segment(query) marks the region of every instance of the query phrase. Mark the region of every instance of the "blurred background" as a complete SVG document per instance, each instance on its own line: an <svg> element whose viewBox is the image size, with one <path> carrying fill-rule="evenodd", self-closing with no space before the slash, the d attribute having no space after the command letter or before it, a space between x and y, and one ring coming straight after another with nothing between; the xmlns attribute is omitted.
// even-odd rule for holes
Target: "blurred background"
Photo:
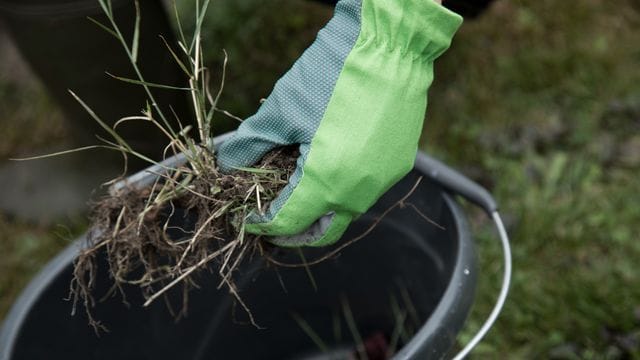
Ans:
<svg viewBox="0 0 640 360"><path fill-rule="evenodd" d="M511 295L499 321L474 354L479 358L629 359L640 359L640 204L640 22L640 0L602 1L496 0L478 18L466 21L447 53L437 61L435 82L429 93L429 107L421 145L424 150L466 174L489 189L501 205L512 240L515 270ZM0 213L0 321L29 279L53 256L87 228L85 200L90 191L83 188L68 194L55 186L76 183L68 177L87 173L87 164L61 172L59 162L32 173L6 159L71 147L79 143L75 125L67 119L69 112L60 108L61 99L43 86L42 65L24 59L27 50L18 47L9 34L15 32L15 21L0 18L0 199L22 198L30 205L20 209L3 200L9 210ZM215 0L204 21L205 59L211 69L221 69L223 47L229 55L228 73L220 106L243 118L253 113L279 76L290 66L332 14L331 7L303 0ZM459 342L469 341L494 303L501 274L501 253L492 228L484 214L468 205L479 248L480 286L471 319ZM193 2L183 0L179 5L181 23L187 28L193 28ZM88 44L65 44L62 40L45 45L65 49L64 56ZM93 188L98 177L108 181L109 171L95 171L91 182L80 176L80 182ZM102 169L100 159L110 156L97 151L88 155L92 164ZM80 87L79 96L91 96L91 87ZM236 125L230 121L218 129L222 132ZM76 65L69 77L84 70ZM68 211L60 211L55 204L63 204Z"/></svg>

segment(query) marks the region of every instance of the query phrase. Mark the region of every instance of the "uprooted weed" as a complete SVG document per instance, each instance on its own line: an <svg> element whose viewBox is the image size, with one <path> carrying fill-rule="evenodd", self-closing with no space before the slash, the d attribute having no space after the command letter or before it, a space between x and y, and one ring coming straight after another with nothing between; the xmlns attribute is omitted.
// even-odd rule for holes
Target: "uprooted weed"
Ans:
<svg viewBox="0 0 640 360"><path fill-rule="evenodd" d="M257 167L240 170L232 174L222 174L216 165L215 148L211 140L216 114L220 113L238 119L217 106L223 89L227 57L226 52L219 90L215 94L210 91L210 72L203 64L201 41L201 26L209 1L196 2L196 28L189 42L179 25L177 47L161 37L170 55L186 76L186 87L146 82L137 62L141 18L139 2L135 0L136 20L132 39L128 40L116 22L111 0L98 0L108 23L91 20L122 44L137 78L131 79L109 74L117 80L141 86L149 98L141 114L122 118L112 125L105 122L76 93L70 93L96 122L111 135L111 140L100 138L102 144L36 157L40 158L95 148L108 148L121 152L126 160L131 156L150 163L159 171L146 170L157 180L148 187L121 181L111 188L111 194L94 204L91 221L93 226L86 243L76 260L70 290L74 313L83 304L91 325L97 330L106 328L91 314L97 304L95 291L97 280L106 274L98 274L100 260L106 259L109 277L113 285L104 297L120 293L124 296L124 286L139 287L147 306L175 287L181 286L183 297L181 310L176 313L165 296L169 309L177 318L186 313L189 290L197 286L193 277L199 269L214 269L222 276L218 287L226 287L248 314L252 323L257 326L249 310L240 297L233 280L233 274L243 259L259 249L259 237L245 233L244 221L251 211L262 212L285 185L295 166L298 149L286 148L277 149L265 156ZM167 135L166 155L181 155L185 163L176 168L152 159L134 149L118 133L118 126L128 121L143 121ZM170 104L158 104L152 92L156 88L186 92L192 101L195 124L185 126Z"/></svg>
<svg viewBox="0 0 640 360"><path fill-rule="evenodd" d="M193 277L200 270L213 267L220 275L219 288L225 286L247 313L252 323L256 325L249 310L242 300L233 281L233 274L243 259L259 249L259 236L244 232L244 220L250 211L262 211L288 181L288 177L294 170L297 151L291 148L282 148L267 154L255 170L223 174L212 168L183 186L191 171L187 165L171 171L170 175L160 175L152 186L140 189L128 186L105 197L93 205L92 221L95 226L75 262L71 292L75 310L79 301L84 306L91 324L97 329L106 329L92 314L91 309L96 306L94 287L97 277L108 274L98 274L99 257L107 258L109 278L114 282L106 297L118 292L124 295L123 286L139 286L147 306L176 286L181 286L183 299L180 311L176 312L169 306L175 317L179 317L187 312L189 290L197 286ZM167 192L173 192L168 201L161 201Z"/></svg>

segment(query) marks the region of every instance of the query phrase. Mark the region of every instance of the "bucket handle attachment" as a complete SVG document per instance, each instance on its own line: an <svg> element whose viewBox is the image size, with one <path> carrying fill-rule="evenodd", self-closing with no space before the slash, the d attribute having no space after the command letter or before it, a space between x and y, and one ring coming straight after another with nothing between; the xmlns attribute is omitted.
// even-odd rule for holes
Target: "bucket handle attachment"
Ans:
<svg viewBox="0 0 640 360"><path fill-rule="evenodd" d="M484 210L493 221L497 229L503 252L504 269L501 289L493 309L479 330L463 349L454 356L452 360L460 360L465 358L478 344L491 328L502 310L508 294L512 272L512 259L509 238L499 213L497 204L489 192L478 184L472 181L460 173L437 160L419 152L417 156L415 165L426 173L432 180L451 192L460 195Z"/></svg>

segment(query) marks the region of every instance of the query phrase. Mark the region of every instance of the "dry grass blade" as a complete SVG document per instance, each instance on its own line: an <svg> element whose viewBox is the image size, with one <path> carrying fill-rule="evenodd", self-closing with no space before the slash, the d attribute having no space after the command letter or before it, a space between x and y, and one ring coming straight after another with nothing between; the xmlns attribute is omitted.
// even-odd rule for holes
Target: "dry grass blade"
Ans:
<svg viewBox="0 0 640 360"><path fill-rule="evenodd" d="M231 247L235 246L235 242L229 242L222 248L210 254L196 264L190 267L179 276L164 287L155 293L150 297L146 300L143 306L148 306L156 299L174 286L178 283L209 262L227 251Z"/></svg>

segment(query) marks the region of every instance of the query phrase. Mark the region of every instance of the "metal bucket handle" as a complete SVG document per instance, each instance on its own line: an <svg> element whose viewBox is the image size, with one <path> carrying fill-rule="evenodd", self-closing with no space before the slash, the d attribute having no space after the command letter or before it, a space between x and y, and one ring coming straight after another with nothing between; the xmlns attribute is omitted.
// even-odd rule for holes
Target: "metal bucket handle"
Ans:
<svg viewBox="0 0 640 360"><path fill-rule="evenodd" d="M503 252L503 256L504 265L501 289L495 304L491 312L481 327L472 339L466 344L464 348L453 357L453 360L459 360L465 358L477 345L492 327L501 311L508 295L512 271L512 259L509 240L505 227L499 213L497 203L488 191L476 183L467 178L463 175L442 163L422 153L418 153L416 160L416 167L424 171L432 180L451 192L460 195L484 210L493 221L497 229Z"/></svg>

